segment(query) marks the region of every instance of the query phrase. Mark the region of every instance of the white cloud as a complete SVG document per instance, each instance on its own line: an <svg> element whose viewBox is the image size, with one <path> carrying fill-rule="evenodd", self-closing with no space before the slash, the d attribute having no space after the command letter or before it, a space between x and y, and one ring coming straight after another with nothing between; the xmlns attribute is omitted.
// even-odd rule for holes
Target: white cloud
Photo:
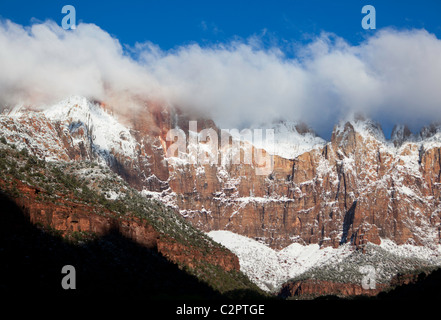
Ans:
<svg viewBox="0 0 441 320"><path fill-rule="evenodd" d="M147 97L153 92L159 90L155 80L137 63L125 55L120 43L98 27L91 24L80 24L75 31L66 31L52 22L48 22L41 24L35 24L27 28L7 21L0 24L0 97L3 104L42 104L52 102L73 94L83 95L93 99L110 99L109 93L128 93Z"/></svg>
<svg viewBox="0 0 441 320"><path fill-rule="evenodd" d="M385 119L417 126L440 118L441 94L441 41L425 30L396 31L391 29L378 31L359 45L351 45L333 34L322 34L309 44L297 48L293 58L288 58L278 46L263 46L257 37L203 48L196 44L183 46L171 51L163 51L152 43L139 44L132 48L124 49L117 39L93 24L80 24L75 31L65 31L51 21L24 28L7 20L0 24L0 98L2 103L13 104L18 103L41 104L57 100L75 94L106 101L119 97L119 101L135 97L145 99L156 97L164 99L174 105L199 111L213 117L221 127L230 128L276 119L294 119L306 121L321 133L325 133L342 117L352 112L362 112L379 120Z"/></svg>

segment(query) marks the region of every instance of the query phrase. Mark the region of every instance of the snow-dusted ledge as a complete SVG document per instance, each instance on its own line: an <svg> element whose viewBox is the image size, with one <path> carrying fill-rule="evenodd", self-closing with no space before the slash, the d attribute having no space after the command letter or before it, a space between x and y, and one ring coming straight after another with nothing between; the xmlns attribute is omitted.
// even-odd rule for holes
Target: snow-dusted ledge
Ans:
<svg viewBox="0 0 441 320"><path fill-rule="evenodd" d="M354 250L349 243L336 248L328 247L320 248L318 244L303 245L296 243L290 245L280 251L274 250L262 243L244 236L239 235L229 231L218 230L209 232L208 235L215 241L223 245L237 255L239 259L241 271L243 272L262 289L269 292L278 290L282 284L288 280L300 275L312 268L341 265L348 261L358 263L353 254ZM383 258L385 252L404 259L409 258L421 259L429 265L441 265L441 245L436 245L431 248L411 245L398 245L391 241L384 238L379 246L371 245L382 252L379 256ZM383 266L390 269L388 262L379 261L376 266L378 272L383 274L387 273L386 270L380 270ZM394 268L400 267L395 265Z"/></svg>

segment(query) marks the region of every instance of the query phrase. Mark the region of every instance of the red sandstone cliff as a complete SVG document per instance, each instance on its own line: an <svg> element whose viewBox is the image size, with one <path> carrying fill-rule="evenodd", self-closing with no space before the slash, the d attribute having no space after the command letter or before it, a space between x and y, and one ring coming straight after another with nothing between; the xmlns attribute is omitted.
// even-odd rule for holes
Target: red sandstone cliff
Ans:
<svg viewBox="0 0 441 320"><path fill-rule="evenodd" d="M209 264L216 265L227 271L239 271L239 262L237 257L226 249L213 248L211 254L204 254L201 248L196 247L189 243L182 243L168 235L157 231L152 225L145 221L133 216L122 217L113 212L102 207L67 199L73 195L58 194L57 202L45 201L37 198L42 191L36 187L32 187L17 180L14 183L19 195L14 201L29 219L34 224L55 229L65 236L70 235L74 232L84 232L100 237L105 235L112 231L117 231L127 238L147 248L156 250L172 262L181 264L191 268L195 267L195 261L199 262L204 261ZM8 191L11 187L11 183L0 178L0 189Z"/></svg>
<svg viewBox="0 0 441 320"><path fill-rule="evenodd" d="M165 194L171 199L167 202L195 226L204 231L222 229L262 240L274 248L282 248L293 242L312 243L335 247L348 241L362 247L367 242L379 243L380 238L390 238L398 244L409 243L420 245L440 242L441 143L434 137L436 130L419 142L400 141L394 144L385 140L380 129L370 121L360 119L336 125L330 142L290 159L274 156L274 170L269 175L257 175L255 164L200 165L166 159L165 152L170 143L166 141L166 132L177 125L185 131L190 117L157 104L147 104L133 115L120 115L120 120L129 130L121 132L118 146L112 140L112 147L105 150L97 149L94 139L94 124L72 116L75 112L65 112L66 116L62 121L40 113L23 114L19 117L3 115L0 121L0 129L9 141L25 147L39 156L65 160L84 160L105 159L108 165L134 187L157 192L159 197ZM211 127L218 131L212 121L199 121L198 131ZM74 105L65 108L79 108L86 115L88 106Z"/></svg>

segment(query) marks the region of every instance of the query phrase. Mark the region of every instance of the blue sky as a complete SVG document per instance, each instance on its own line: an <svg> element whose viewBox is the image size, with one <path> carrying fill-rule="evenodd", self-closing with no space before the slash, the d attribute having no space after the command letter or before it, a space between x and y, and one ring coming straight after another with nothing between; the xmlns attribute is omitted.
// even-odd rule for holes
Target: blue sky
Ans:
<svg viewBox="0 0 441 320"><path fill-rule="evenodd" d="M63 16L61 9L64 4L75 5L78 22L94 23L117 38L124 44L132 45L137 42L151 41L165 50L190 43L196 42L202 45L229 41L235 37L246 38L266 32L267 36L278 41L297 42L307 41L311 37L323 31L332 32L354 44L359 42L374 31L361 29L361 8L368 3L376 8L377 18L377 29L392 26L398 28L424 28L441 38L441 2L436 0L421 0L417 1L401 0L340 0L330 1L308 0L287 0L257 1L245 0L201 1L189 0L183 1L161 0L90 1L82 0L56 1L52 0L40 1L15 1L0 1L0 16L23 25L28 25L36 19L40 21L51 19L60 24Z"/></svg>
<svg viewBox="0 0 441 320"><path fill-rule="evenodd" d="M382 123L386 136L390 135L393 124L397 121L411 124L414 131L434 118L441 118L441 97L437 83L441 80L441 0L345 0L323 1L314 0L232 1L183 1L161 0L137 1L133 0L109 1L64 0L28 1L0 1L0 18L11 21L20 26L30 26L51 20L60 26L64 14L60 13L63 6L69 4L75 6L77 23L85 22L99 26L103 32L86 27L80 32L65 41L55 31L58 43L68 46L75 42L79 52L78 59L83 59L83 48L88 52L95 36L97 40L88 57L88 63L80 71L76 66L86 60L76 61L74 56L67 57L62 46L52 46L59 51L49 54L46 49L52 45L45 36L37 31L29 37L22 35L25 43L32 39L38 44L29 45L29 56L24 56L7 29L0 27L4 42L2 50L10 46L4 55L12 61L1 61L0 92L4 97L11 89L38 92L51 91L62 82L56 78L46 87L37 87L47 80L46 70L48 65L59 74L68 77L65 88L60 88L59 94L93 92L91 96L103 98L103 87L95 88L96 83L89 83L92 76L102 79L117 86L128 86L132 79L142 79L145 89L152 78L174 97L176 103L214 110L220 118L258 121L266 118L269 110L278 118L291 114L311 121L311 125L323 135L328 137L333 123L349 110L360 109L369 111L372 117ZM136 43L154 43L162 55L153 58L148 48L139 52L150 64L146 76L145 65L136 61L128 66L123 56L118 58L118 50L104 39L109 35L133 49ZM369 4L376 8L376 30L365 30L361 27L362 7ZM331 43L321 36L324 32L332 33L344 40L347 46ZM262 40L261 52L250 51L249 38ZM306 62L297 59L297 52L291 48L309 49ZM31 68L35 73L25 86L19 74L26 76ZM273 56L272 48L282 49L283 58ZM110 52L106 60L95 53ZM117 73L127 67L130 71L122 75ZM227 49L220 50L218 44L227 44ZM72 70L79 72L73 83ZM244 45L231 45L233 39ZM324 48L329 52L323 56L320 51ZM412 29L418 30L409 34L404 31ZM55 32L46 24L48 33ZM320 123L317 114L324 119ZM181 84L187 85L183 91Z"/></svg>

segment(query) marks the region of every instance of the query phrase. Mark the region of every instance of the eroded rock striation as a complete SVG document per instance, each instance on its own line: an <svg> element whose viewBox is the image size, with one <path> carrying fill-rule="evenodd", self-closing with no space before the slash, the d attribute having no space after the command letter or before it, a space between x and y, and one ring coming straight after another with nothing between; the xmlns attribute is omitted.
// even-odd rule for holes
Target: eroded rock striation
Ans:
<svg viewBox="0 0 441 320"><path fill-rule="evenodd" d="M368 242L378 244L381 238L388 238L399 244L427 245L440 243L441 150L441 132L437 126L430 126L422 130L420 136L413 136L405 126L397 126L392 140L386 140L380 126L368 119L356 118L335 125L330 141L312 145L290 158L280 156L278 151L273 154L274 168L269 174L261 175L256 172L257 162L234 164L223 161L221 156L233 152L231 146L221 149L218 164L206 164L189 161L192 153L206 152L202 142L195 151L188 148L186 158L167 157L166 151L174 141L167 141L167 132L173 128L181 128L188 137L199 134L189 131L189 120L198 120L197 131L201 134L203 129L211 128L220 134L220 129L210 120L193 118L174 109L151 103L131 115L109 109L104 105L90 102L83 98L74 97L41 112L21 110L5 113L0 118L0 130L7 140L47 160L77 161L81 160L98 161L106 164L126 180L131 185L150 197L162 200L202 231L227 230L259 240L276 249L281 249L294 242L336 247L348 241L361 248ZM239 151L243 154L248 147L253 154L261 150L245 142ZM312 133L297 127L298 136Z"/></svg>

